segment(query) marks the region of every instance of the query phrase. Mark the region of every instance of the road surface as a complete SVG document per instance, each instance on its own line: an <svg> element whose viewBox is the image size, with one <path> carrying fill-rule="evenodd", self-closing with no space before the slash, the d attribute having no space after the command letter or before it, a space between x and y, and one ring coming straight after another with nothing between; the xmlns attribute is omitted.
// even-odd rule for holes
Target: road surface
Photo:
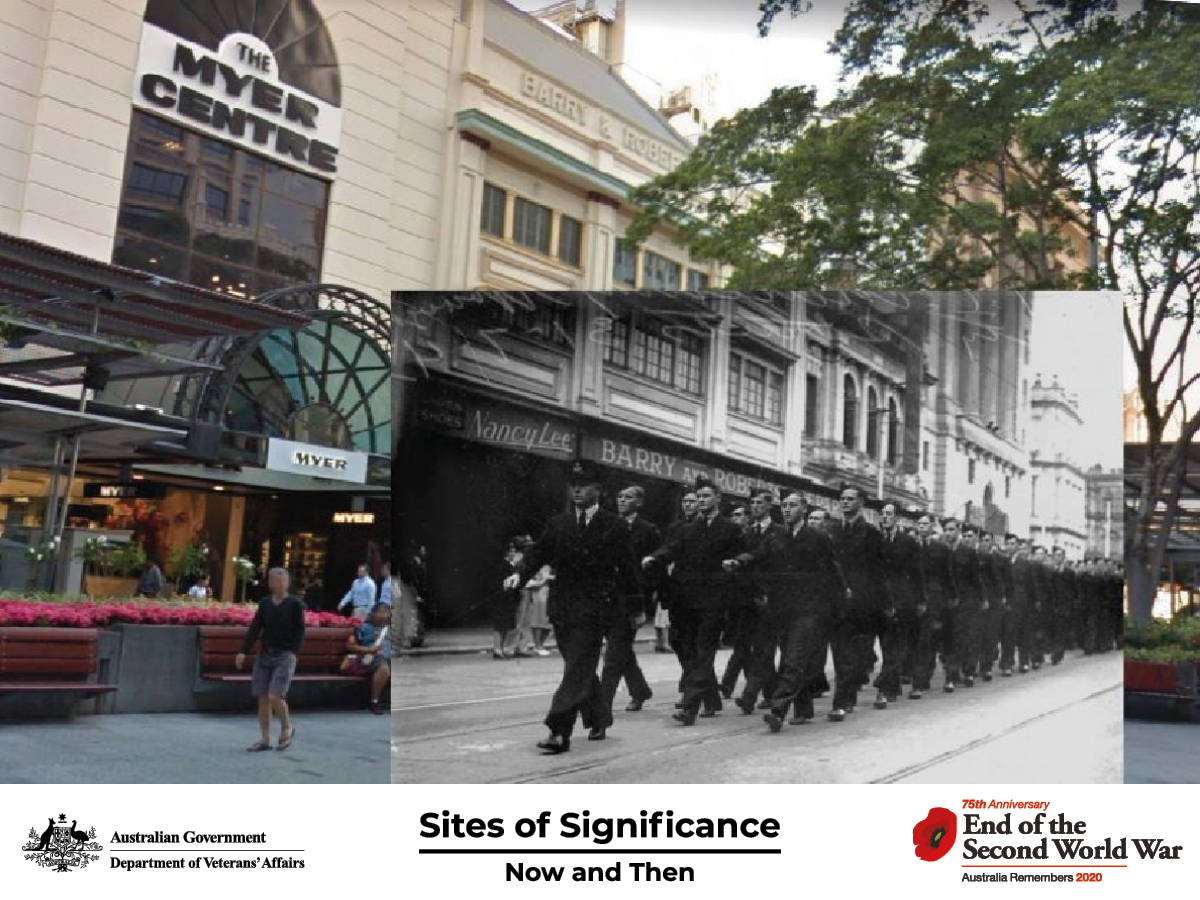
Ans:
<svg viewBox="0 0 1200 900"><path fill-rule="evenodd" d="M559 657L496 661L487 656L439 656L398 660L394 677L392 771L394 783L570 782L634 783L859 783L882 782L980 783L1119 783L1122 779L1122 659L1116 651L1088 658L1073 652L1062 665L943 694L939 674L932 691L920 700L902 699L883 712L871 709L874 691L860 693L859 709L840 724L825 721L831 698L817 700L817 720L770 735L759 714L747 717L728 701L721 715L686 728L672 721L678 665L672 656L641 649L638 656L655 695L640 713L624 712L628 697L622 686L614 704L615 723L605 741L590 742L578 726L569 753L546 758L533 745L547 733L541 722L562 670ZM717 660L723 666L727 650Z"/></svg>

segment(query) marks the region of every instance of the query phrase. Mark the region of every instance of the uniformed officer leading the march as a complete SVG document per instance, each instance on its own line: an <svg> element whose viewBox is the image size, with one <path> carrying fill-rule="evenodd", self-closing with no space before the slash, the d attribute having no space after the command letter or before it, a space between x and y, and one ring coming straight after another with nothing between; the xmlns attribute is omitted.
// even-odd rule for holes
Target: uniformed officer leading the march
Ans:
<svg viewBox="0 0 1200 900"><path fill-rule="evenodd" d="M618 515L600 508L601 482L597 466L585 461L573 462L569 474L572 510L550 519L543 534L524 556L518 581L521 585L547 564L556 572L548 602L548 613L564 663L563 676L544 721L551 734L536 746L549 755L568 751L576 717L581 715L590 740L603 740L612 722L611 705L605 701L597 673L603 642L615 616L640 608L640 583L627 525Z"/></svg>

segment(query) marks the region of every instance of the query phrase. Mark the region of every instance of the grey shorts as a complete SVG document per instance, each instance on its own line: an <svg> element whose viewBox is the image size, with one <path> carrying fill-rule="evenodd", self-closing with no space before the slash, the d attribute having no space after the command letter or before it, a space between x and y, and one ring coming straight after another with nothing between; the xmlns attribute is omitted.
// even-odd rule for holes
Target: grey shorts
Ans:
<svg viewBox="0 0 1200 900"><path fill-rule="evenodd" d="M296 668L297 660L296 654L290 651L270 651L262 650L255 658L252 673L252 694L256 697L272 696L285 697Z"/></svg>

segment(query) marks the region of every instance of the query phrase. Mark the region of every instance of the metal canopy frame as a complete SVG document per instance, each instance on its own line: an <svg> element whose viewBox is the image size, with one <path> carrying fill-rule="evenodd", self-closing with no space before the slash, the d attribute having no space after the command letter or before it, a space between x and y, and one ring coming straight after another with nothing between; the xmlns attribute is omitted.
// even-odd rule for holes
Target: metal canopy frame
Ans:
<svg viewBox="0 0 1200 900"><path fill-rule="evenodd" d="M187 435L186 429L139 424L135 417L88 415L89 391L102 389L109 381L154 376L215 375L221 372L221 360L183 356L160 349L253 338L278 329L302 330L312 319L302 310L269 303L240 301L217 292L85 257L12 235L0 234L0 378L45 388L80 384L79 400L66 410L59 399L20 400L7 391L0 391L0 420L5 411L41 409L42 427L11 430L10 440L30 431L51 438L51 486L44 535L61 540L85 435L119 428L144 433L149 440Z"/></svg>

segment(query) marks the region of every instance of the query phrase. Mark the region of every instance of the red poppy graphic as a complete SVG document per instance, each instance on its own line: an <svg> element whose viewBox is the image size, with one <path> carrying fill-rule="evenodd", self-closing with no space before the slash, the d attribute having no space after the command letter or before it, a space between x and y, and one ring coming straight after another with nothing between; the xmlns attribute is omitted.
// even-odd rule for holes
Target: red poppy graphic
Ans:
<svg viewBox="0 0 1200 900"><path fill-rule="evenodd" d="M937 861L946 855L954 845L957 834L957 818L955 813L943 807L930 808L928 816L913 827L913 842L915 846L915 854L919 859L930 862Z"/></svg>

